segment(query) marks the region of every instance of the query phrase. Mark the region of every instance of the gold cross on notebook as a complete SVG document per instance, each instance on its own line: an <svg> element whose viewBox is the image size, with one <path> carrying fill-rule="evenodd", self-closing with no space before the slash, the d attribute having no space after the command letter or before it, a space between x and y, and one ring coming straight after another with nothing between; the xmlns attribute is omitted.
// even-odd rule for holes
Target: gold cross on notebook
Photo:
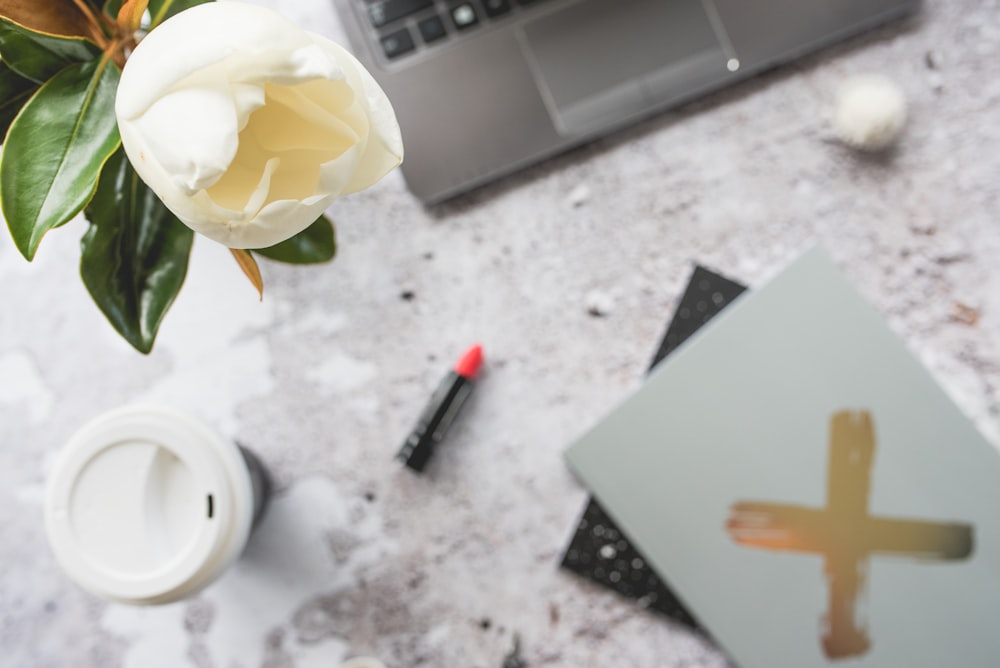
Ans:
<svg viewBox="0 0 1000 668"><path fill-rule="evenodd" d="M967 558L973 550L973 530L972 525L879 517L869 515L871 472L876 442L872 417L867 411L841 411L831 417L827 483L827 507L819 509L780 503L740 502L733 504L726 527L732 539L742 545L780 551L801 552L822 555L829 589L829 603L822 642L827 658L842 658L866 653L871 645L867 630L857 622L860 601L866 590L865 576L869 557L874 554L898 555L927 560L957 560Z"/></svg>

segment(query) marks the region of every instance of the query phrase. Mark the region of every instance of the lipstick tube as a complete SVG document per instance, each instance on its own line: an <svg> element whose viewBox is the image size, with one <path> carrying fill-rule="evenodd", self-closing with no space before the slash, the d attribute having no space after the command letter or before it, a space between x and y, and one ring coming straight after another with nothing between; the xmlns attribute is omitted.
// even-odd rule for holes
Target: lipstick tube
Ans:
<svg viewBox="0 0 1000 668"><path fill-rule="evenodd" d="M478 344L469 348L455 366L439 384L417 422L397 454L396 459L404 463L407 467L416 472L421 472L430 458L435 448L444 438L472 391L474 384L474 379L482 364L482 348Z"/></svg>

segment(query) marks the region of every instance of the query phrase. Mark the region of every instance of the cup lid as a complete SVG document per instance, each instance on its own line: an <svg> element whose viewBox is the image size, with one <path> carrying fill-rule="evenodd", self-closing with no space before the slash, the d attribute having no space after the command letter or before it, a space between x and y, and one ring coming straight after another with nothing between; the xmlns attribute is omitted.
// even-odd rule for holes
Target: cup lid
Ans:
<svg viewBox="0 0 1000 668"><path fill-rule="evenodd" d="M385 668L385 665L377 659L373 657L362 656L349 659L341 663L339 668Z"/></svg>
<svg viewBox="0 0 1000 668"><path fill-rule="evenodd" d="M71 578L94 594L129 603L156 603L179 599L213 580L243 548L252 522L252 490L248 472L236 445L189 415L160 406L130 406L103 414L77 431L62 450L48 482L45 508L46 530L57 560Z"/></svg>

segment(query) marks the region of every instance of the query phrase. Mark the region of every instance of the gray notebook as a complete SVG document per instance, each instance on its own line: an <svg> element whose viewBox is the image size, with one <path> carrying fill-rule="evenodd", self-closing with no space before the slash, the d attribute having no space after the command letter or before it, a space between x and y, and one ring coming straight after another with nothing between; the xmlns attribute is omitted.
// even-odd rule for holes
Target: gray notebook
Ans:
<svg viewBox="0 0 1000 668"><path fill-rule="evenodd" d="M600 503L723 649L743 668L829 666L1000 666L1000 635L992 630L1000 614L1000 457L820 250L811 250L759 290L742 297L660 365L644 386L568 449L567 460Z"/></svg>

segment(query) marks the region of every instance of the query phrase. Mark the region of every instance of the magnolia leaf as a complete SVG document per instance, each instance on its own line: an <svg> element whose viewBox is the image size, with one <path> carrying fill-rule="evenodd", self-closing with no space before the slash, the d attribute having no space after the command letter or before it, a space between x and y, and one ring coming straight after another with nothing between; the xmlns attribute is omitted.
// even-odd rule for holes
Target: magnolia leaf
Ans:
<svg viewBox="0 0 1000 668"><path fill-rule="evenodd" d="M197 5L212 1L214 0L148 0L148 10L151 16L150 29L158 25L168 18L184 10ZM116 18L124 4L125 0L108 0L103 10L108 17Z"/></svg>
<svg viewBox="0 0 1000 668"><path fill-rule="evenodd" d="M335 234L333 224L326 217L321 216L306 229L287 240L273 246L254 250L255 253L273 260L293 264L312 264L325 262L331 260L335 256L336 250Z"/></svg>
<svg viewBox="0 0 1000 668"><path fill-rule="evenodd" d="M84 38L59 36L35 32L4 17L0 17L0 55L7 66L22 76L38 83L44 83L61 70L74 63L92 60L100 56L101 50L95 43Z"/></svg>
<svg viewBox="0 0 1000 668"><path fill-rule="evenodd" d="M83 238L80 270L83 281L94 300L116 330L137 350L147 354L151 350L160 324L182 286L186 275L194 233L171 213L138 177L121 149L107 161L93 198L84 211L90 225Z"/></svg>
<svg viewBox="0 0 1000 668"><path fill-rule="evenodd" d="M108 0L104 3L102 11L109 19L116 19L125 0Z"/></svg>
<svg viewBox="0 0 1000 668"><path fill-rule="evenodd" d="M184 10L197 5L212 1L214 0L149 0L149 9L151 16L151 28L158 25L168 18Z"/></svg>
<svg viewBox="0 0 1000 668"><path fill-rule="evenodd" d="M33 32L66 37L95 37L95 29L99 30L91 7L81 0L42 0L0 0L0 17L8 19Z"/></svg>
<svg viewBox="0 0 1000 668"><path fill-rule="evenodd" d="M117 23L120 28L128 33L133 33L139 28L143 15L147 8L150 0L126 0L122 4L117 14Z"/></svg>
<svg viewBox="0 0 1000 668"><path fill-rule="evenodd" d="M41 87L22 109L9 127L0 164L0 205L18 249L30 261L47 231L68 221L82 209L94 193L102 166L121 143L114 112L115 93L121 72L107 58L69 66Z"/></svg>
<svg viewBox="0 0 1000 668"><path fill-rule="evenodd" d="M12 70L4 63L0 61L0 142L1 144L11 122L21 108L38 88L38 84L22 77Z"/></svg>
<svg viewBox="0 0 1000 668"><path fill-rule="evenodd" d="M258 266L255 259L249 251L242 249L231 249L230 250L243 272L257 290L261 301L263 298L263 280Z"/></svg>

